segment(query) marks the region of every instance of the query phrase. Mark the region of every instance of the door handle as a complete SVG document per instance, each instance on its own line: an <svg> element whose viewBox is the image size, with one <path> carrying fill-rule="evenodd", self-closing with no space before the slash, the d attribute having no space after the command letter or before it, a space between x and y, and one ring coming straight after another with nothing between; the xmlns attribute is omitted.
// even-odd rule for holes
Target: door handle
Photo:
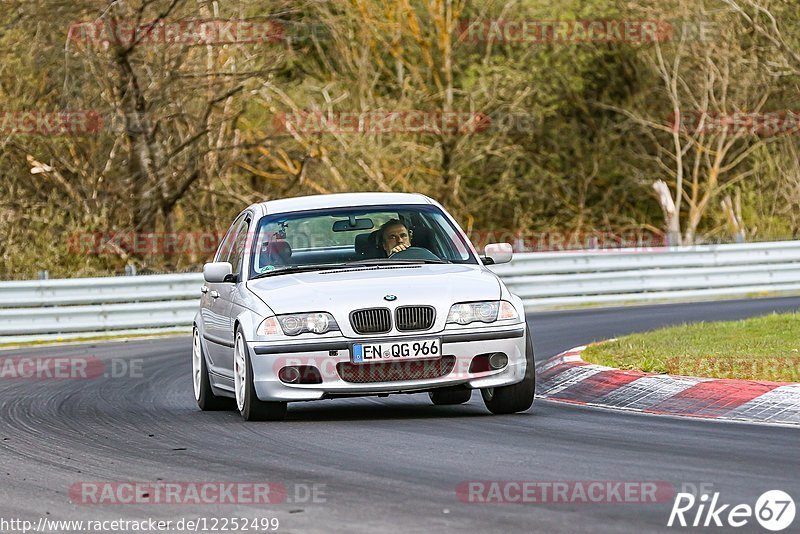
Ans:
<svg viewBox="0 0 800 534"><path fill-rule="evenodd" d="M210 292L210 296L215 299L219 298L220 294L215 290L213 290Z"/></svg>
<svg viewBox="0 0 800 534"><path fill-rule="evenodd" d="M205 294L209 292L209 288L205 285L201 287L201 293Z"/></svg>

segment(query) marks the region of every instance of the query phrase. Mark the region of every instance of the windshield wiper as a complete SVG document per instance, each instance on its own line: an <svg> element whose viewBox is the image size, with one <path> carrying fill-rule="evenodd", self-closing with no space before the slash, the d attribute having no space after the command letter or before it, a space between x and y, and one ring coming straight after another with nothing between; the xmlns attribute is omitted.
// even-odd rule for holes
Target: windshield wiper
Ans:
<svg viewBox="0 0 800 534"><path fill-rule="evenodd" d="M276 275L297 273L301 272L305 272L335 268L349 267L349 265L342 263L335 263L331 264L322 264L300 265L294 265L286 266L258 274L249 279L252 280Z"/></svg>
<svg viewBox="0 0 800 534"><path fill-rule="evenodd" d="M444 260L418 259L410 259L406 260L398 259L381 259L379 258L340 263L301 265L293 265L281 267L276 269L258 274L249 279L252 280L284 274L288 274L340 268L393 266L420 264L446 264L451 262Z"/></svg>
<svg viewBox="0 0 800 534"><path fill-rule="evenodd" d="M355 261L347 262L346 265L355 267L362 266L373 266L385 264L391 265L403 263L398 260L390 260L383 258L377 258L373 259L367 259Z"/></svg>
<svg viewBox="0 0 800 534"><path fill-rule="evenodd" d="M365 266L398 265L407 265L423 263L424 264L447 264L452 262L446 260L420 259L393 259L380 258L376 259L361 260L356 262L350 262L346 264L349 266L357 266L361 265Z"/></svg>

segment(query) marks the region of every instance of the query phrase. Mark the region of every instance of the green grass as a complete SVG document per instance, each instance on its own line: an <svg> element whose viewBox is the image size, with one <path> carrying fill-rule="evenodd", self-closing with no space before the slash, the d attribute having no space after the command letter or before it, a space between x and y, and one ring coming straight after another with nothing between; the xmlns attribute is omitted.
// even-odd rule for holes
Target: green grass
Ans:
<svg viewBox="0 0 800 534"><path fill-rule="evenodd" d="M800 382L800 313L784 313L736 321L687 324L622 337L616 340L590 346L581 354L584 360L591 363L624 369L637 369L649 372L716 378Z"/></svg>
<svg viewBox="0 0 800 534"><path fill-rule="evenodd" d="M38 340L19 342L0 343L0 348L23 347L47 345L76 343L76 344L96 341L100 342L105 341L118 341L124 339L129 339L159 337L170 337L180 335L188 335L187 331L175 330L162 332L103 335L90 336L74 338L67 338L51 340Z"/></svg>

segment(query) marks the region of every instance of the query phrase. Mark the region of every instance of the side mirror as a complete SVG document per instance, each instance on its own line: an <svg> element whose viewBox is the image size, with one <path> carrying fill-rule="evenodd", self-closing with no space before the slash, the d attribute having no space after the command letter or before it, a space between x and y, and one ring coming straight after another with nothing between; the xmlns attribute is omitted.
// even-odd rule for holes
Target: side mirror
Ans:
<svg viewBox="0 0 800 534"><path fill-rule="evenodd" d="M232 265L228 262L215 262L211 263L205 263L203 270L204 280L209 283L221 283L231 281L229 277L232 275Z"/></svg>
<svg viewBox="0 0 800 534"><path fill-rule="evenodd" d="M496 243L492 244L487 244L485 248L485 254L484 263L489 265L506 263L510 262L513 256L513 249L511 245L507 243Z"/></svg>

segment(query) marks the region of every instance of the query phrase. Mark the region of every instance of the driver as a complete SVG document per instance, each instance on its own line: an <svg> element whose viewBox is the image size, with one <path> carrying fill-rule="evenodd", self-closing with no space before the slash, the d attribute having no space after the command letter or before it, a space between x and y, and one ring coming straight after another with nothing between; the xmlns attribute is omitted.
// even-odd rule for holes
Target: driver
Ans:
<svg viewBox="0 0 800 534"><path fill-rule="evenodd" d="M412 232L406 228L405 224L398 219L392 219L380 226L382 246L388 257L395 253L405 250L411 247Z"/></svg>

